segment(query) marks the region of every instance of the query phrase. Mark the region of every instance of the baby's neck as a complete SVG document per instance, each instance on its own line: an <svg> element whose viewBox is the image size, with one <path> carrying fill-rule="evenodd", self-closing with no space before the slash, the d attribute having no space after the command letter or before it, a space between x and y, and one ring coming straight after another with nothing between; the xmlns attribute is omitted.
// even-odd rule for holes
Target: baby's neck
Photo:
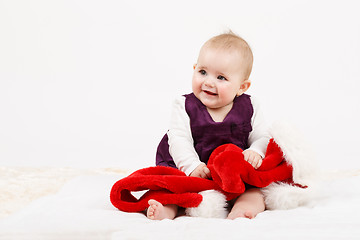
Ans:
<svg viewBox="0 0 360 240"><path fill-rule="evenodd" d="M218 108L207 108L207 110L212 118L214 122L223 122L223 121L232 108L233 104L233 102L231 102L231 103L225 106Z"/></svg>

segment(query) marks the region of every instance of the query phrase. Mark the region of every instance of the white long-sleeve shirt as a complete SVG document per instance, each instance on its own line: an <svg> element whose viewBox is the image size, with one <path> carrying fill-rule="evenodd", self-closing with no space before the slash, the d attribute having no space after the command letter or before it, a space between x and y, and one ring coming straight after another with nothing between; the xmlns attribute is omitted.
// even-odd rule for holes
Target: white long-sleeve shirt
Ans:
<svg viewBox="0 0 360 240"><path fill-rule="evenodd" d="M187 175L190 175L192 171L202 163L195 149L190 126L190 119L185 109L185 97L182 96L174 100L169 129L168 134L169 151L177 167ZM258 102L252 97L250 97L254 112L251 121L252 130L249 135L248 142L249 148L264 157L270 136L266 128L268 128Z"/></svg>

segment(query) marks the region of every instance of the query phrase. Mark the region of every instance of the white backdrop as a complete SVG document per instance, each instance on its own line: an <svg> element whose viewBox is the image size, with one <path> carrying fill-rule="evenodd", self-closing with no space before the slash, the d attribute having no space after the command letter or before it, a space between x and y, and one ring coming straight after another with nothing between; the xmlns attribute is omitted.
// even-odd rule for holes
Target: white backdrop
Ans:
<svg viewBox="0 0 360 240"><path fill-rule="evenodd" d="M191 91L192 64L195 63L200 46L210 37L231 29L246 39L252 47L255 57L250 94L257 96L262 102L269 120L288 118L305 134L317 152L319 161L324 168L360 168L360 162L358 154L360 129L359 98L358 90L360 79L360 19L358 1L315 1L266 1L177 1L139 1L99 0L40 1L0 0L0 165L10 166L118 167L132 169L154 165L156 146L167 129L171 102L174 97Z"/></svg>

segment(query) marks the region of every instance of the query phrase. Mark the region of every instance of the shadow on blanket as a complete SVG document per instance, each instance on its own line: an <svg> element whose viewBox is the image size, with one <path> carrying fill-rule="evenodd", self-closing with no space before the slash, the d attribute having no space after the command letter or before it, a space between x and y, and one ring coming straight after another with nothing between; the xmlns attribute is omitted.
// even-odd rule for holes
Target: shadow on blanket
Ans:
<svg viewBox="0 0 360 240"><path fill-rule="evenodd" d="M203 199L199 192L212 189L219 191L226 196L226 200L230 200L235 198L245 191L245 183L257 187L263 188L274 182L282 181L289 184L293 184L292 175L293 167L283 158L283 153L278 145L271 139L268 145L265 157L260 168L255 169L243 158L242 149L232 144L227 144L220 146L213 151L208 162L208 168L210 169L213 180L211 180L187 176L179 170L174 168L160 166L141 169L118 181L113 186L110 195L110 199L113 205L121 211L132 212L140 212L144 210L148 207L148 200L154 199L164 204L174 204L186 208L191 208L199 206ZM135 198L131 192L149 190L139 199Z"/></svg>

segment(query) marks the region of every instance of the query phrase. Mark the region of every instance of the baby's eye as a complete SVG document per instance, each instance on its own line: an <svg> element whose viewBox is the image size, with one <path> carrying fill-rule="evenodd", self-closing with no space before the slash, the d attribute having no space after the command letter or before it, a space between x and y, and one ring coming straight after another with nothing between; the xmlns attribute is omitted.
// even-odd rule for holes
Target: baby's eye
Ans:
<svg viewBox="0 0 360 240"><path fill-rule="evenodd" d="M217 79L222 80L228 80L223 76L219 75L217 78Z"/></svg>
<svg viewBox="0 0 360 240"><path fill-rule="evenodd" d="M205 70L201 70L198 72L202 75L206 75L206 71Z"/></svg>

